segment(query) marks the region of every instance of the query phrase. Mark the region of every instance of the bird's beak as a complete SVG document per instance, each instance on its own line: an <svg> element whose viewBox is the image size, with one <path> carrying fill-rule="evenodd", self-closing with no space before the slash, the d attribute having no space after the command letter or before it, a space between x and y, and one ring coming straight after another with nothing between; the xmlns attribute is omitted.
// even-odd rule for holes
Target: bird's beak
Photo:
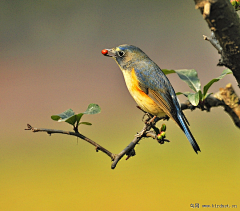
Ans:
<svg viewBox="0 0 240 211"><path fill-rule="evenodd" d="M105 56L111 57L115 57L116 51L113 49L104 49L103 51L102 49L102 54ZM110 53L112 54L109 54Z"/></svg>

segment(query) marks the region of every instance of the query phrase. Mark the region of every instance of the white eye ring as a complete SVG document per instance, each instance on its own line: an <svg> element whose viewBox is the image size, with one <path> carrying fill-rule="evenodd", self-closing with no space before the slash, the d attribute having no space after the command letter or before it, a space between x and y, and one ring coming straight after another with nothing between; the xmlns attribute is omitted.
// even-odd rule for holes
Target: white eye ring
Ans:
<svg viewBox="0 0 240 211"><path fill-rule="evenodd" d="M117 51L117 52L119 56L119 57L123 57L125 53L124 51Z"/></svg>

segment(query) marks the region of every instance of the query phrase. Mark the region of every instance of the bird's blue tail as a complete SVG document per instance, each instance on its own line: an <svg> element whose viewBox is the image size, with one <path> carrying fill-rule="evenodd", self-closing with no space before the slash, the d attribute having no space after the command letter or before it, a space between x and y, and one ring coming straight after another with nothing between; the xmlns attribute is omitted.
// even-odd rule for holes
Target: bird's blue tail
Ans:
<svg viewBox="0 0 240 211"><path fill-rule="evenodd" d="M188 127L186 123L186 120L183 118L185 117L184 114L180 113L179 115L178 113L178 118L180 125L181 129L182 129L186 136L193 148L196 153L198 153L198 151L201 151L197 143Z"/></svg>

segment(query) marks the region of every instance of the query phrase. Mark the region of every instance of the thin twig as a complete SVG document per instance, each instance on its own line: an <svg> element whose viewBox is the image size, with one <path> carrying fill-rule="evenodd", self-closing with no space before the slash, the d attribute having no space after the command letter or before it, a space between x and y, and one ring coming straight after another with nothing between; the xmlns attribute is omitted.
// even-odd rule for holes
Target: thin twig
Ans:
<svg viewBox="0 0 240 211"><path fill-rule="evenodd" d="M162 118L157 118L153 117L152 119L149 115L149 119L145 120L145 125L143 129L136 135L134 139L123 151L118 154L116 154L112 153L106 149L90 139L83 135L78 132L74 132L68 131L49 129L41 128L35 128L28 124L27 125L28 128L24 130L30 130L33 132L45 132L49 134L57 133L70 135L78 137L86 141L96 147L96 151L100 151L99 150L103 152L109 156L113 162L111 166L113 170L124 155L128 155L128 158L135 155L135 151L134 149L137 143L144 137L151 137L155 139L156 139L156 133L155 136L153 131L150 131L152 127L155 127L156 122L160 120ZM170 142L167 140L162 140L161 144L165 142L163 141Z"/></svg>
<svg viewBox="0 0 240 211"><path fill-rule="evenodd" d="M52 134L57 133L70 135L78 137L86 141L94 146L95 146L96 151L101 151L106 154L110 157L112 161L115 159L116 155L112 153L100 145L83 135L82 134L69 131L58 130L52 129L39 128L35 128L28 124L27 125L28 128L24 130L31 130L33 132L45 132L51 135Z"/></svg>
<svg viewBox="0 0 240 211"><path fill-rule="evenodd" d="M147 122L141 132L140 131L138 136L137 134L136 136L130 144L121 152L117 155L112 164L111 167L113 169L115 168L117 164L124 155L127 154L127 153L135 148L136 144L138 144L140 140L144 137L146 137L146 131L150 130L151 129L151 125L148 125Z"/></svg>

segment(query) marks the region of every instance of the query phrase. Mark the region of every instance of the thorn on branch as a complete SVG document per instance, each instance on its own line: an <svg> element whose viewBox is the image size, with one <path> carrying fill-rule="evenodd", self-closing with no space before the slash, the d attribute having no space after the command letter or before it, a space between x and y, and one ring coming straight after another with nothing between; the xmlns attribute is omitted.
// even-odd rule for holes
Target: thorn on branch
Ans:
<svg viewBox="0 0 240 211"><path fill-rule="evenodd" d="M203 35L204 40L206 40L210 42L217 50L220 55L222 52L222 48L219 43L215 36L214 32L212 30L211 37L206 37L208 36Z"/></svg>

